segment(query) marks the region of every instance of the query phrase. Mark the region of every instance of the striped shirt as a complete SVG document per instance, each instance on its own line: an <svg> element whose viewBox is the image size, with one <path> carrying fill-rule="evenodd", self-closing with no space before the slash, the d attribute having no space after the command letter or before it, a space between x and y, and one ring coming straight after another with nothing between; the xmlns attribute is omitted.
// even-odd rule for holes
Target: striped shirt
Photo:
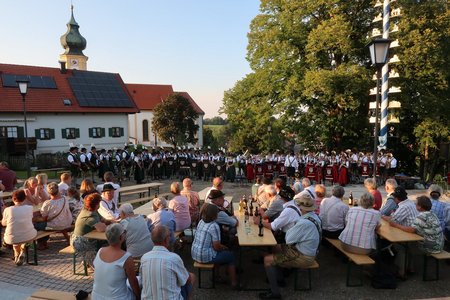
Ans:
<svg viewBox="0 0 450 300"><path fill-rule="evenodd" d="M178 254L170 252L163 246L155 246L151 251L143 255L141 259L140 273L142 286L141 299L155 299L182 300L183 298L181 294L181 286L185 285L189 277L189 274L186 269L181 258Z"/></svg>
<svg viewBox="0 0 450 300"><path fill-rule="evenodd" d="M346 218L346 224L345 228L339 237L342 242L349 245L365 249L376 249L376 241L375 230L378 224L380 224L381 214L380 212L372 208L366 209L362 207L354 207L349 209Z"/></svg>
<svg viewBox="0 0 450 300"><path fill-rule="evenodd" d="M387 197L386 201L383 205L380 210L381 214L385 216L390 216L398 207L398 206L395 202L393 195L392 197L392 192L391 194L388 194Z"/></svg>
<svg viewBox="0 0 450 300"><path fill-rule="evenodd" d="M438 217L440 224L441 227L444 231L446 219L446 213L445 215L446 208L449 204L442 202L436 199L431 199L432 205L431 211Z"/></svg>
<svg viewBox="0 0 450 300"><path fill-rule="evenodd" d="M414 220L418 214L414 201L407 199L398 203L398 208L392 215L392 219L390 220L401 225L411 227L412 224Z"/></svg>
<svg viewBox="0 0 450 300"><path fill-rule="evenodd" d="M217 255L217 251L213 249L213 242L220 241L220 228L218 224L214 221L209 223L206 223L202 220L199 222L191 249L191 253L193 260L203 263L207 263L211 261Z"/></svg>

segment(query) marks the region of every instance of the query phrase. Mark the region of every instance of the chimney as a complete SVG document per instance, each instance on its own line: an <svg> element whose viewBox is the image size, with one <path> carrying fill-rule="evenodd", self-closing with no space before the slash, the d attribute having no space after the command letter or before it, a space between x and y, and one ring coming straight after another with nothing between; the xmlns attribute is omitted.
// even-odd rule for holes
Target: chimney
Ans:
<svg viewBox="0 0 450 300"><path fill-rule="evenodd" d="M66 66L66 62L64 61L59 61L60 65L60 70L61 74L66 74L67 72Z"/></svg>

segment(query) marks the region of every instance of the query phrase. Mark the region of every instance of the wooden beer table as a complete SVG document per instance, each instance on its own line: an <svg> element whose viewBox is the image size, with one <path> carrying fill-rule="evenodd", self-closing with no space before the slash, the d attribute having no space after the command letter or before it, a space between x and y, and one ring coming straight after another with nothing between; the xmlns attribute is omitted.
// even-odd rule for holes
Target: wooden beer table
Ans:
<svg viewBox="0 0 450 300"><path fill-rule="evenodd" d="M252 215L249 218L248 224L245 223L245 217L244 212L239 212L239 210L235 210L234 214L237 218L239 220L239 224L237 228L237 234L239 246L239 267L242 268L242 252L244 248L265 247L270 247L278 245L272 232L271 229L263 228L263 236L258 236L259 230L258 225L254 224ZM247 288L244 290L252 290L256 291L261 290L266 290L267 287L263 288ZM241 281L241 274L238 274L238 280Z"/></svg>

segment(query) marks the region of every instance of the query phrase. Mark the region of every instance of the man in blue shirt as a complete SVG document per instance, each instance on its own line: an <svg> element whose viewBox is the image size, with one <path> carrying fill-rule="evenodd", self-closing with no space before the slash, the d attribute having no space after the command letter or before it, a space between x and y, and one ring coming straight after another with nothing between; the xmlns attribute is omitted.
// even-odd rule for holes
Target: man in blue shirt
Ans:
<svg viewBox="0 0 450 300"><path fill-rule="evenodd" d="M313 212L316 208L315 201L309 194L301 194L299 198L295 198L296 205L300 208L301 216L295 225L286 232L286 244L277 245L274 253L264 257L264 264L270 287L269 291L259 294L260 299L281 299L280 289L278 283L283 280L277 267L290 268L301 268L308 267L314 264L321 238L321 225L320 218Z"/></svg>

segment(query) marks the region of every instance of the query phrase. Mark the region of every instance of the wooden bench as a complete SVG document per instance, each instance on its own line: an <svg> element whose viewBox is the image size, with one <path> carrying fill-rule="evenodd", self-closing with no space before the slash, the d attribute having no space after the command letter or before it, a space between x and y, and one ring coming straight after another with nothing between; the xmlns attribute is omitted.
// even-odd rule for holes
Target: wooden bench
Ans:
<svg viewBox="0 0 450 300"><path fill-rule="evenodd" d="M36 237L31 241L30 242L32 243L27 243L25 250L26 260L27 264L38 265L37 248L37 240L42 238L50 236L52 234L54 234L58 232L56 231L38 231ZM31 246L33 250L33 263L30 263L29 260L29 255L28 251L30 247Z"/></svg>
<svg viewBox="0 0 450 300"><path fill-rule="evenodd" d="M349 286L362 286L363 284L362 267L365 265L371 265L375 264L375 261L367 255L355 254L345 251L342 247L340 240L336 239L325 238L327 241L342 253L349 259L348 267L347 272L346 285ZM360 283L358 284L350 284L351 267L353 263L354 264L360 267Z"/></svg>
<svg viewBox="0 0 450 300"><path fill-rule="evenodd" d="M194 261L194 268L197 268L198 270L198 287L199 289L202 288L201 283L201 271L210 271L212 275L211 278L212 283L211 287L206 288L209 289L214 289L215 287L215 279L214 264L208 264L200 263L196 261Z"/></svg>
<svg viewBox="0 0 450 300"><path fill-rule="evenodd" d="M34 174L35 175L41 173L53 173L54 177L52 177L48 176L51 178L56 178L58 174L60 174L64 172L69 172L70 174L70 171L69 171L64 168L49 168L45 169L39 169L33 170Z"/></svg>
<svg viewBox="0 0 450 300"><path fill-rule="evenodd" d="M423 279L423 281L435 281L439 280L439 261L441 260L445 260L450 259L450 253L446 251L443 250L442 252L435 254L424 255ZM428 260L428 258L432 258L435 262L436 267L435 268L435 277L433 278L427 278Z"/></svg>
<svg viewBox="0 0 450 300"><path fill-rule="evenodd" d="M73 259L73 274L76 275L88 276L88 274L87 265L85 260L83 257L83 273L78 273L76 270L76 259L78 255L75 249L70 245L66 247L60 250L59 249L59 254L67 254L72 255Z"/></svg>
<svg viewBox="0 0 450 300"><path fill-rule="evenodd" d="M315 260L313 265L303 268L296 268L295 273L294 285L294 289L297 291L308 291L312 289L311 280L311 269L318 269L319 267L319 265ZM298 284L298 277L299 279L298 273L302 270L307 270L308 274L308 284L307 288L300 288Z"/></svg>
<svg viewBox="0 0 450 300"><path fill-rule="evenodd" d="M29 297L28 296L27 300L62 300L60 299L69 300L75 300L77 296L73 293L53 290L41 288L35 292ZM89 300L91 299L91 295L90 295L85 299Z"/></svg>

